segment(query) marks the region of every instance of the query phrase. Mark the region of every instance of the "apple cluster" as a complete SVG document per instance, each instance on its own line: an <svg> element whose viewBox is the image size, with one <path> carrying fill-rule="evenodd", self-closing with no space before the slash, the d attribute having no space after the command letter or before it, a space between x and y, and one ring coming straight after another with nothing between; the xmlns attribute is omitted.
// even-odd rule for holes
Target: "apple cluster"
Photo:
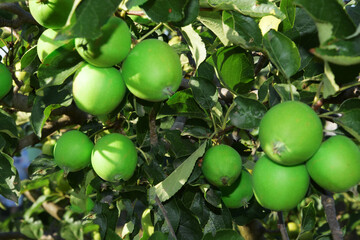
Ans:
<svg viewBox="0 0 360 240"><path fill-rule="evenodd" d="M61 1L50 0L48 1L30 1L29 6L31 14L39 24L47 28L40 36L37 46L37 54L42 63L51 55L59 54L58 49L65 44L71 46L82 58L84 62L74 75L72 89L74 102L79 109L87 113L97 116L101 119L114 110L122 101L128 89L135 96L142 99L155 102L167 99L178 89L182 79L182 68L178 54L166 43L156 39L149 39L140 42L131 50L132 39L130 31L125 21L112 15L101 28L101 36L95 39L81 38L62 40L56 39L60 29L72 21L74 17L69 17L74 2L70 0ZM54 159L58 166L65 170L65 172L78 171L91 164L96 173L106 181L128 180L134 173L137 161L137 153L134 144L127 137L117 133L111 133L103 137L94 145L86 135L79 131L74 130L64 133L57 142L54 149Z"/></svg>
<svg viewBox="0 0 360 240"><path fill-rule="evenodd" d="M29 7L32 14L37 21L47 29L40 36L37 47L38 58L42 61L50 54L56 54L57 49L65 44L71 44L85 62L76 72L73 81L73 97L78 108L85 112L101 117L113 111L120 103L124 97L127 89L134 95L139 98L155 102L165 100L177 90L182 80L182 68L178 54L166 43L156 39L150 39L142 41L131 50L131 33L125 21L112 15L101 28L101 36L95 39L81 38L66 40L57 40L58 31L69 21L70 25L73 17L68 18L74 2L68 0L63 2L60 9L55 6L61 1L53 1L51 6L41 1L30 1Z"/></svg>
<svg viewBox="0 0 360 240"><path fill-rule="evenodd" d="M280 211L287 211L297 206L305 197L309 187L311 178L318 185L329 192L343 192L360 183L360 150L352 140L345 136L337 135L323 141L323 127L320 119L313 109L304 103L297 101L288 101L276 105L265 114L260 123L259 132L259 138L260 144L265 154L256 161L251 176L247 171L242 170L241 159L236 150L226 145L218 145L209 149L204 156L202 164L202 171L207 181L221 190L223 203L230 208L237 208L246 204L251 198L253 194L260 205L271 210Z"/></svg>
<svg viewBox="0 0 360 240"><path fill-rule="evenodd" d="M121 180L127 180L131 178L135 171L137 163L137 153L136 148L132 141L124 135L117 133L111 133L104 136L97 141L95 145L93 143L84 132L76 130L70 130L62 135L57 141L54 147L53 152L54 160L57 165L64 170L65 174L78 171L83 169L91 164L92 167L99 177L107 181L115 182Z"/></svg>
<svg viewBox="0 0 360 240"><path fill-rule="evenodd" d="M253 184L254 194L258 202L263 206L269 209L278 211L285 210L289 210L297 206L307 193L310 182L310 178L321 187L330 192L343 192L348 190L360 182L360 150L353 141L345 136L333 136L323 142L323 131L321 121L313 109L304 103L297 101L288 101L276 105L269 110L262 119L259 128L259 137L260 143L265 155L257 161L253 170Z"/></svg>

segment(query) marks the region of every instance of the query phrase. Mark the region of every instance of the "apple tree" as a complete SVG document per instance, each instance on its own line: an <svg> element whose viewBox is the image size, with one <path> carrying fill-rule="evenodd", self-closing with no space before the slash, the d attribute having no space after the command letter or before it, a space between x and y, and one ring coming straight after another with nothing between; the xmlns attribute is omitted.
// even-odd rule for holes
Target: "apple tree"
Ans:
<svg viewBox="0 0 360 240"><path fill-rule="evenodd" d="M1 49L0 78L0 195L0 239L170 239L203 240L218 239L360 239L360 199L359 195L360 169L360 27L360 3L356 0L260 0L122 0L30 0L26 1L2 0L0 4ZM21 167L16 163L20 160L29 162Z"/></svg>

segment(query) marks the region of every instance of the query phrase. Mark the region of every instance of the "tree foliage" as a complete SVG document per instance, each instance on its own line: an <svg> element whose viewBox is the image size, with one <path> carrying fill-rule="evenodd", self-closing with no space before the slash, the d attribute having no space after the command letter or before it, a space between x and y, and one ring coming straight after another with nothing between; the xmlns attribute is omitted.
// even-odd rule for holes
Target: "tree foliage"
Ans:
<svg viewBox="0 0 360 240"><path fill-rule="evenodd" d="M21 195L25 196L14 214L6 215L10 210L1 204L0 236L26 237L36 239L48 236L54 239L237 239L278 239L289 235L291 239L332 239L358 239L360 235L360 202L357 185L345 193L331 194L312 182L306 196L296 208L286 212L273 212L262 207L254 197L242 208L228 209L221 200L221 191L207 182L201 171L202 156L214 144L226 144L232 146L241 156L244 167L251 173L257 160L264 154L259 143L258 132L261 119L272 106L285 101L297 100L311 106L321 119L324 127L324 136L345 135L360 146L360 102L359 75L360 53L359 43L360 3L354 0L346 3L336 0L261 0L180 0L89 0L75 1L67 22L58 32L55 40L63 40L63 44L40 61L37 54L37 41L45 28L37 23L31 15L26 1L5 0L0 3L1 48L2 62L12 73L13 89L0 101L0 194L6 198L18 202ZM86 63L74 48L74 38L96 39L100 36L102 27L111 16L122 18L131 30L132 47L146 39L154 38L168 43L178 53L182 66L182 81L179 89L163 102L150 102L137 98L127 90L121 103L111 112L97 117L79 110L73 99L72 87L74 73ZM52 155L41 154L31 161L27 169L28 179L20 178L13 161L27 150L39 149L50 139L58 139L64 132L75 129L82 131L95 143L104 135L117 132L127 136L136 146L138 158L136 169L132 177L126 181L109 182L99 178L90 165L79 171L66 173L55 164ZM290 222L299 226L299 230L285 229ZM122 67L120 63L113 66L120 71Z"/></svg>

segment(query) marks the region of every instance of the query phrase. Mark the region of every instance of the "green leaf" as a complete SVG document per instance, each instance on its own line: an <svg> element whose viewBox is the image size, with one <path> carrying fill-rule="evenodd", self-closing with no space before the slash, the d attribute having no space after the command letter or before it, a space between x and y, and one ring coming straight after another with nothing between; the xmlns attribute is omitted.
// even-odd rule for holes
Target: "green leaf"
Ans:
<svg viewBox="0 0 360 240"><path fill-rule="evenodd" d="M43 62L38 69L38 76L41 89L42 88L56 85L60 85L71 75L84 63L83 60L74 48L74 41L69 42L69 43L62 46L55 50L46 57Z"/></svg>
<svg viewBox="0 0 360 240"><path fill-rule="evenodd" d="M198 17L198 20L205 26L213 32L220 40L223 44L225 46L229 45L230 42L228 38L223 29L223 25L221 13L217 11L201 11Z"/></svg>
<svg viewBox="0 0 360 240"><path fill-rule="evenodd" d="M64 239L67 240L71 240L76 239L81 240L85 239L83 237L84 234L83 233L82 225L81 221L76 221L72 222L63 222L61 226L60 232L60 236Z"/></svg>
<svg viewBox="0 0 360 240"><path fill-rule="evenodd" d="M196 150L196 145L191 142L187 139L183 139L181 136L181 132L178 130L165 130L164 136L164 140L168 142L170 146L171 151L174 153L176 158L178 158L188 156Z"/></svg>
<svg viewBox="0 0 360 240"><path fill-rule="evenodd" d="M312 50L312 53L316 56L324 60L335 64L347 66L351 65L360 64L360 51L359 47L360 41L360 35L355 38L347 39L341 40L343 39L337 39L326 42L319 47Z"/></svg>
<svg viewBox="0 0 360 240"><path fill-rule="evenodd" d="M305 232L310 231L314 229L316 225L316 220L315 216L316 216L314 204L313 202L310 202L306 207L302 208L301 212L302 216L301 228L301 232Z"/></svg>
<svg viewBox="0 0 360 240"><path fill-rule="evenodd" d="M337 112L341 113L344 112L349 111L355 109L360 109L360 99L356 98L350 98L352 99L348 99L343 102L340 106Z"/></svg>
<svg viewBox="0 0 360 240"><path fill-rule="evenodd" d="M168 240L168 234L162 233L164 232L156 231L150 236L151 237L147 240Z"/></svg>
<svg viewBox="0 0 360 240"><path fill-rule="evenodd" d="M146 13L153 21L158 22L178 22L182 20L184 16L183 13L184 8L187 1L185 0L148 0L146 3L141 6L145 11Z"/></svg>
<svg viewBox="0 0 360 240"><path fill-rule="evenodd" d="M129 0L126 2L126 6L129 10L130 9L133 7L135 7L143 4L149 0Z"/></svg>
<svg viewBox="0 0 360 240"><path fill-rule="evenodd" d="M4 197L13 201L17 203L20 196L20 180L18 172L14 165L14 161L11 157L6 154L0 151L0 194L4 196Z"/></svg>
<svg viewBox="0 0 360 240"><path fill-rule="evenodd" d="M258 18L269 15L273 15L281 19L285 19L285 16L275 4L270 2L264 3L262 3L256 0L208 0L208 3L213 7L217 9L226 10L234 10L239 12L245 15Z"/></svg>
<svg viewBox="0 0 360 240"><path fill-rule="evenodd" d="M104 0L100 1L96 0L82 0L77 7L70 18L71 18L71 24L59 31L59 35L55 39L61 39L84 38L95 39L101 36L101 28L106 22L111 15L117 10L121 0Z"/></svg>
<svg viewBox="0 0 360 240"><path fill-rule="evenodd" d="M203 235L202 230L202 229L197 218L187 209L182 208L180 213L180 221L176 236L178 240L197 240L201 239Z"/></svg>
<svg viewBox="0 0 360 240"><path fill-rule="evenodd" d="M180 217L181 211L179 207L175 198L170 199L172 200L167 201L164 205L165 211L166 209L167 216L174 231L176 231L179 225L180 221ZM169 232L169 227L166 221L164 221L164 223L162 227L162 232ZM157 213L162 215L162 212Z"/></svg>
<svg viewBox="0 0 360 240"><path fill-rule="evenodd" d="M335 77L328 63L326 61L325 65L323 79L323 86L324 84L323 92L324 98L326 98L333 95L338 91L339 91L339 87L336 83L335 81Z"/></svg>
<svg viewBox="0 0 360 240"><path fill-rule="evenodd" d="M173 196L176 192L180 190L190 176L193 169L198 158L202 156L205 152L206 142L205 142L178 167L164 180L158 184L154 188L155 192L161 201L163 202L167 200Z"/></svg>
<svg viewBox="0 0 360 240"><path fill-rule="evenodd" d="M40 209L43 203L47 200L48 196L43 195L36 199L36 200L31 206L31 207L26 210L24 216L24 220L30 220L32 215L38 211L38 209Z"/></svg>
<svg viewBox="0 0 360 240"><path fill-rule="evenodd" d="M160 110L158 117L159 118L166 116L181 116L197 118L203 118L207 117L207 116L204 111L200 108L193 96L191 89L186 89L181 91L177 91L165 104Z"/></svg>
<svg viewBox="0 0 360 240"><path fill-rule="evenodd" d="M223 11L222 17L224 33L229 40L232 43L240 46L245 49L262 49L262 35L259 27L257 23L254 18L243 15L237 12L231 11Z"/></svg>
<svg viewBox="0 0 360 240"><path fill-rule="evenodd" d="M335 122L345 129L348 132L352 135L359 141L360 141L360 108L355 108L357 109L353 109L342 112L342 116L339 118L335 120Z"/></svg>
<svg viewBox="0 0 360 240"><path fill-rule="evenodd" d="M15 122L13 118L4 111L1 108L0 111L0 133L3 133L11 138L13 138L17 139L19 134L18 133L17 127Z"/></svg>
<svg viewBox="0 0 360 240"><path fill-rule="evenodd" d="M32 218L28 219L27 219L21 222L20 228L20 232L26 236L32 239L41 239L41 236L42 238L44 232L43 229L43 222L42 224L41 220L35 220Z"/></svg>
<svg viewBox="0 0 360 240"><path fill-rule="evenodd" d="M290 38L294 41L302 41L307 43L308 45L310 41L312 46L318 46L318 39L317 41L318 36L317 27L314 21L309 15L303 8L296 8L295 22L292 28L285 30L284 34Z"/></svg>
<svg viewBox="0 0 360 240"><path fill-rule="evenodd" d="M228 209L226 208L221 208L223 209L219 209L219 211L210 211L210 214L209 219L204 228L204 234L206 234L210 233L213 235L215 235L217 231L225 229L231 229L232 227L232 218L230 213Z"/></svg>
<svg viewBox="0 0 360 240"><path fill-rule="evenodd" d="M27 51L25 53L22 57L21 60L21 69L23 69L30 65L35 59L37 56L37 47L35 46L31 48Z"/></svg>
<svg viewBox="0 0 360 240"><path fill-rule="evenodd" d="M237 94L247 93L251 89L253 85L254 79L254 67L252 55L248 52L244 50L239 47L221 47L216 53L212 55L212 61L222 84L227 88L233 92Z"/></svg>
<svg viewBox="0 0 360 240"><path fill-rule="evenodd" d="M195 99L200 106L206 109L211 109L216 103L218 99L218 94L216 86L210 81L206 79L199 77L194 77L190 79L189 83L193 93Z"/></svg>
<svg viewBox="0 0 360 240"><path fill-rule="evenodd" d="M280 3L280 9L286 16L282 23L283 25L283 30L284 32L293 28L295 20L296 10L296 8L294 4L293 5L293 0L282 0Z"/></svg>
<svg viewBox="0 0 360 240"><path fill-rule="evenodd" d="M266 111L266 107L258 101L253 99L247 98L240 96L239 96L233 101L235 102L235 106L231 112L230 111L230 116L231 124L241 129L250 129L258 127L263 116L265 115Z"/></svg>
<svg viewBox="0 0 360 240"><path fill-rule="evenodd" d="M198 33L192 28L192 25L187 25L186 27L182 27L181 29L183 34L183 36L188 44L194 60L196 64L196 68L198 68L201 63L206 59L206 50L205 45L202 40Z"/></svg>
<svg viewBox="0 0 360 240"><path fill-rule="evenodd" d="M199 14L200 9L199 0L188 0L184 8L183 12L184 16L182 20L178 22L174 22L175 25L180 26L186 26L194 22Z"/></svg>
<svg viewBox="0 0 360 240"><path fill-rule="evenodd" d="M203 238L203 240L243 240L244 238L237 232L233 230L227 229L225 230L220 230L216 232L214 236L210 233L206 234Z"/></svg>
<svg viewBox="0 0 360 240"><path fill-rule="evenodd" d="M283 34L274 30L270 30L270 31L266 33L263 39L263 43L266 50L270 59L279 70L283 73L286 78L289 78L297 72L300 66L301 62L300 55L295 43Z"/></svg>
<svg viewBox="0 0 360 240"><path fill-rule="evenodd" d="M44 89L44 96L36 96L33 106L30 121L32 127L37 136L41 137L41 132L44 125L46 121L49 117L52 111L53 110L58 108L62 106L69 106L72 101L72 92L71 94L72 85L68 83L65 87L60 86L56 86L48 87Z"/></svg>
<svg viewBox="0 0 360 240"><path fill-rule="evenodd" d="M23 192L28 191L41 188L49 185L50 182L48 178L37 178L39 179L28 180L26 179L21 182L21 193L25 193Z"/></svg>
<svg viewBox="0 0 360 240"><path fill-rule="evenodd" d="M317 24L319 33L319 38L321 42L327 41L332 36L340 38L346 37L354 32L355 28L354 24L344 10L337 0L319 0L315 1L311 0L294 0L294 4L295 3L303 7L307 11Z"/></svg>
<svg viewBox="0 0 360 240"><path fill-rule="evenodd" d="M293 97L293 100L299 101L300 99L300 95L295 86L291 84L292 85L286 84L275 84L273 87L280 97L281 99L281 101L290 101L292 100L291 93Z"/></svg>
<svg viewBox="0 0 360 240"><path fill-rule="evenodd" d="M54 163L53 159L49 159L48 157L44 157L44 155L41 155L33 160L30 164L28 168L28 173L30 177L33 181L38 178L40 178L43 176L48 175L59 170L56 166L55 161Z"/></svg>

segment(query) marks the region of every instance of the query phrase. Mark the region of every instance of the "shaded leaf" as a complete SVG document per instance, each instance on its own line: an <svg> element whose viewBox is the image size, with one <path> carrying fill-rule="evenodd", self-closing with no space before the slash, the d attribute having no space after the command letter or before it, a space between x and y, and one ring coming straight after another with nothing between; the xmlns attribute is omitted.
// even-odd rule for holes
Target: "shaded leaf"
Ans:
<svg viewBox="0 0 360 240"><path fill-rule="evenodd" d="M230 42L228 38L223 29L223 25L221 13L217 11L201 11L198 17L198 20L214 33L220 40L223 44L225 46L229 45Z"/></svg>
<svg viewBox="0 0 360 240"><path fill-rule="evenodd" d="M193 96L191 89L186 89L181 91L177 91L165 104L160 110L158 117L171 116L175 115L177 116L181 116L197 118L204 118L207 116L204 111L200 108Z"/></svg>
<svg viewBox="0 0 360 240"><path fill-rule="evenodd" d="M299 101L300 99L300 95L295 86L291 84L292 85L286 84L277 84L273 86L276 91L277 92L281 99L281 101L291 101L293 95L293 100Z"/></svg>
<svg viewBox="0 0 360 240"><path fill-rule="evenodd" d="M282 0L280 3L280 9L286 16L286 17L282 22L282 27L283 31L286 31L292 29L294 25L296 12L296 8L294 4L293 5L293 0Z"/></svg>
<svg viewBox="0 0 360 240"><path fill-rule="evenodd" d="M41 132L44 125L46 121L49 117L52 111L53 110L62 106L69 106L72 101L72 85L68 83L65 87L60 86L56 86L48 87L44 89L44 96L36 96L33 106L31 114L30 121L32 127L37 136L41 137Z"/></svg>
<svg viewBox="0 0 360 240"><path fill-rule="evenodd" d="M254 0L240 0L242 1L236 0L208 0L208 3L213 7L217 9L228 10L235 10L245 15L247 15L253 17L262 17L268 15L274 15L281 19L285 19L285 16L275 4L270 2L264 3Z"/></svg>
<svg viewBox="0 0 360 240"><path fill-rule="evenodd" d="M191 173L193 169L198 158L202 156L205 152L206 142L205 142L178 167L164 180L158 184L154 188L155 192L161 201L163 202L167 200L173 196L176 192L180 190L183 185L185 184Z"/></svg>
<svg viewBox="0 0 360 240"><path fill-rule="evenodd" d="M254 68L253 59L250 53L244 50L239 47L222 47L211 57L212 63L216 69L218 75L223 85L234 93L239 94L246 93L252 88L254 79Z"/></svg>
<svg viewBox="0 0 360 240"><path fill-rule="evenodd" d="M178 22L174 22L175 25L180 26L186 26L191 23L194 22L199 14L200 7L199 0L188 0L184 8L183 12L184 16L182 20Z"/></svg>
<svg viewBox="0 0 360 240"><path fill-rule="evenodd" d="M275 65L285 76L285 77L289 78L297 72L300 66L301 62L300 55L297 47L294 42L287 37L281 33L274 30L270 30L263 38L263 43L266 50L271 60Z"/></svg>
<svg viewBox="0 0 360 240"><path fill-rule="evenodd" d="M4 196L4 197L13 201L17 203L20 196L20 180L18 172L14 165L14 161L11 157L6 154L2 152L0 152L0 177L1 175L0 182L0 194Z"/></svg>
<svg viewBox="0 0 360 240"><path fill-rule="evenodd" d="M244 239L239 233L235 231L230 229L225 229L227 230L220 230L216 232L214 236L210 233L206 234L203 238L203 240L242 240Z"/></svg>
<svg viewBox="0 0 360 240"><path fill-rule="evenodd" d="M303 7L307 11L317 24L320 35L319 37L321 42L327 41L332 35L339 38L345 37L351 34L355 31L355 27L353 23L342 7L337 0L319 0L315 1L311 0L294 0L294 4L295 3Z"/></svg>
<svg viewBox="0 0 360 240"><path fill-rule="evenodd" d="M39 220L35 220L32 218L23 221L20 226L20 232L26 236L32 239L40 239L43 235L43 223Z"/></svg>
<svg viewBox="0 0 360 240"><path fill-rule="evenodd" d="M246 49L262 49L262 36L258 24L255 19L241 14L237 12L231 11L223 11L222 18L223 22L223 26L224 32L229 41Z"/></svg>
<svg viewBox="0 0 360 240"><path fill-rule="evenodd" d="M55 50L46 57L45 58L43 63L39 66L38 71L38 76L41 89L42 88L56 85L60 85L71 75L84 63L83 60L74 48L74 42L72 41L60 47Z"/></svg>
<svg viewBox="0 0 360 240"><path fill-rule="evenodd" d="M203 235L201 227L197 218L187 209L182 208L180 214L180 221L178 229L176 236L178 240L197 240L201 239Z"/></svg>
<svg viewBox="0 0 360 240"><path fill-rule="evenodd" d="M263 116L265 115L266 111L266 107L258 101L253 99L247 98L240 96L234 99L235 105L234 109L230 112L230 116L231 124L241 129L249 129L258 127Z"/></svg>
<svg viewBox="0 0 360 240"><path fill-rule="evenodd" d="M216 104L218 97L218 92L216 87L213 83L206 79L199 77L194 77L190 79L189 83L193 93L195 99L200 106L206 109L210 109Z"/></svg>
<svg viewBox="0 0 360 240"><path fill-rule="evenodd" d="M55 38L58 39L84 38L95 39L101 36L101 27L105 24L108 19L117 9L121 1L122 0L104 0L100 1L96 0L82 0L77 7L75 11L71 17L71 24L65 27L59 31L59 35Z"/></svg>
<svg viewBox="0 0 360 240"><path fill-rule="evenodd" d="M153 21L158 22L178 22L182 20L184 16L183 14L183 10L187 1L185 0L149 0L144 4L140 6L145 10L146 13Z"/></svg>
<svg viewBox="0 0 360 240"><path fill-rule="evenodd" d="M178 158L188 156L196 150L196 145L191 142L187 139L182 138L181 136L181 132L177 130L165 130L164 137L169 144L170 146L171 151L175 154L176 158Z"/></svg>
<svg viewBox="0 0 360 240"><path fill-rule="evenodd" d="M312 50L312 53L316 56L324 60L335 64L348 66L358 64L360 63L360 47L359 49L360 41L360 35L359 37L348 39L343 39L345 40L339 39L333 40L325 43L319 47Z"/></svg>
<svg viewBox="0 0 360 240"><path fill-rule="evenodd" d="M302 208L301 212L302 216L301 223L301 232L306 232L310 231L314 229L316 225L316 220L315 216L316 216L314 204L313 202L310 202L306 207Z"/></svg>

